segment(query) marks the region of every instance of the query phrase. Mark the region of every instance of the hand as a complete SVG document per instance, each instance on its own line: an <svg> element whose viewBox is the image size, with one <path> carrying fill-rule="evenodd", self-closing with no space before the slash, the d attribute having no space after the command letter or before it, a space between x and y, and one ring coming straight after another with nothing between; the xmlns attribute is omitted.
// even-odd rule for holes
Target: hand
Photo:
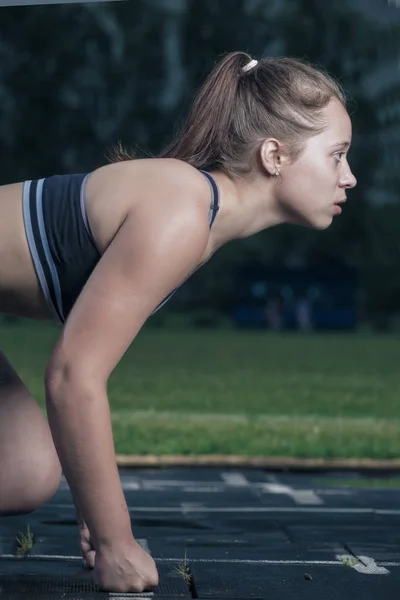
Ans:
<svg viewBox="0 0 400 600"><path fill-rule="evenodd" d="M115 592L128 592L135 593L153 590L153 589L158 586L159 580L156 564L150 555L143 550L138 543L134 541L131 545L126 548L113 548L99 549L96 554L95 561L95 580L100 589L104 591Z"/></svg>
<svg viewBox="0 0 400 600"><path fill-rule="evenodd" d="M95 563L95 550L93 544L91 540L90 532L87 525L83 519L80 519L79 522L80 538L80 542L81 550L85 565L93 570Z"/></svg>

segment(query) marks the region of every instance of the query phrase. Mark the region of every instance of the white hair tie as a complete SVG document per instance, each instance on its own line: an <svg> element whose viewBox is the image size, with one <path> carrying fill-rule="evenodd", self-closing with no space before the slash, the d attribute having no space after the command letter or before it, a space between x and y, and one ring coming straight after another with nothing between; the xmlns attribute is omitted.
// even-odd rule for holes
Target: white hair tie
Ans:
<svg viewBox="0 0 400 600"><path fill-rule="evenodd" d="M252 59L249 63L242 68L242 71L245 72L249 71L250 70L258 64L258 61L254 59Z"/></svg>

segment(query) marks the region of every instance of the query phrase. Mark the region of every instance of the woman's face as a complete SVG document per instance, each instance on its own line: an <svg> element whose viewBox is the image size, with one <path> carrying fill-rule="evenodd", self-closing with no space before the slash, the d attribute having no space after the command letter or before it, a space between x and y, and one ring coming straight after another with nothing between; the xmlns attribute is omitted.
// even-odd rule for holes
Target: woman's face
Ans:
<svg viewBox="0 0 400 600"><path fill-rule="evenodd" d="M342 211L341 206L346 199L347 190L354 187L357 183L347 161L347 152L351 142L352 133L351 120L346 110L338 100L332 99L323 112L328 126L324 131L308 139L300 156L292 163L283 161L280 171L281 177L276 178L276 197L280 207L284 212L286 221L318 229L324 229L331 225L334 215L340 215Z"/></svg>

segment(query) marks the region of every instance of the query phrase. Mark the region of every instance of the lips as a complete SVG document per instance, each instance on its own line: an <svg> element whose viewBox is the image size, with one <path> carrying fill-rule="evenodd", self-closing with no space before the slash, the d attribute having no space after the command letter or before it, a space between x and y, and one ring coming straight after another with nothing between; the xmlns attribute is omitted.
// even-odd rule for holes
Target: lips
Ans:
<svg viewBox="0 0 400 600"><path fill-rule="evenodd" d="M340 215L342 213L342 209L339 205L347 201L345 196L334 203L335 209L336 214Z"/></svg>

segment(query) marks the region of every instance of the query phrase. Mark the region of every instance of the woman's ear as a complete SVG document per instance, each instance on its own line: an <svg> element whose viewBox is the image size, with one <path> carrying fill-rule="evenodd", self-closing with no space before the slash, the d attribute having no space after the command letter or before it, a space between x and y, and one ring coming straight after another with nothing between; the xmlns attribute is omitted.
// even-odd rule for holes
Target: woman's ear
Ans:
<svg viewBox="0 0 400 600"><path fill-rule="evenodd" d="M282 162L282 145L279 141L274 138L266 138L262 143L260 147L260 159L262 166L267 173L271 176L275 177L279 174Z"/></svg>

